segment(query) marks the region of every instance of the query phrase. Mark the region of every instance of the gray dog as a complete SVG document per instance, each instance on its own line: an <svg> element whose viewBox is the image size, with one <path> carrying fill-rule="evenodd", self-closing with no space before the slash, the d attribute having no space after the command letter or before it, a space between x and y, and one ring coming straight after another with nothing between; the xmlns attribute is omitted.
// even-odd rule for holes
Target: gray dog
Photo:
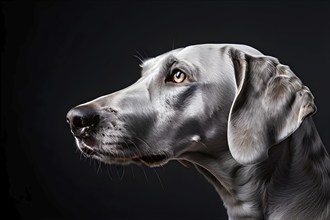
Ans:
<svg viewBox="0 0 330 220"><path fill-rule="evenodd" d="M310 117L316 110L311 92L287 66L280 64L276 58L267 56L248 46L229 44L203 44L174 50L154 58L146 60L142 65L142 76L136 83L122 90L99 98L71 109L66 117L79 149L86 155L106 163L125 164L136 163L157 166L165 164L170 160L177 160L185 164L192 164L212 183L223 200L230 219L330 219L330 163L329 156Z"/></svg>

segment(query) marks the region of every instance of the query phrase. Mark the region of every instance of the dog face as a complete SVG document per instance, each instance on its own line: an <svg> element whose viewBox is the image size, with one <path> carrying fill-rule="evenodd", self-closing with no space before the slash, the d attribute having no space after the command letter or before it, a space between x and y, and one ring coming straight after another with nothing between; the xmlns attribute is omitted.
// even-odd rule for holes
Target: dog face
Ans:
<svg viewBox="0 0 330 220"><path fill-rule="evenodd" d="M99 98L74 108L68 113L67 117L79 149L87 155L108 163L117 163L124 164L133 162L144 163L151 166L165 164L168 160L178 158L184 152L203 149L206 142L219 139L226 134L226 123L230 106L235 94L235 85L234 76L225 74L229 71L233 73L232 66L220 64L226 60L222 57L218 47L204 46L193 46L182 49L177 49L146 61L142 65L142 76L136 83L120 91Z"/></svg>
<svg viewBox="0 0 330 220"><path fill-rule="evenodd" d="M146 61L142 64L142 77L132 85L122 90L99 98L71 109L67 115L67 119L79 149L86 155L108 163L124 164L133 163L142 163L152 166L162 165L172 159L179 159L189 154L200 153L214 155L218 155L224 148L229 149L233 156L238 162L245 163L257 162L266 158L268 148L284 139L299 126L304 117L314 112L311 94L296 100L296 95L310 92L293 73L278 63L277 59L266 57L260 57L261 53L251 47L240 45L203 44L174 50ZM284 109L294 109L287 112L282 118L282 109L275 110L270 114L269 106L276 107L279 102ZM276 125L271 126L274 137L263 126L271 123L276 118ZM260 116L255 116L254 111Z"/></svg>

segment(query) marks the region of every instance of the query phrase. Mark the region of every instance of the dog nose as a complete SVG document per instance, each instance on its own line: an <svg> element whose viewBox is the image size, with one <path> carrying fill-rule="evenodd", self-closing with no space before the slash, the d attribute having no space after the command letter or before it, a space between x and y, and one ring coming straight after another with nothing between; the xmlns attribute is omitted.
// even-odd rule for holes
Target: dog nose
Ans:
<svg viewBox="0 0 330 220"><path fill-rule="evenodd" d="M72 109L68 112L66 117L67 119L68 124L70 125L71 129L75 136L79 136L83 134L85 129L83 128L87 128L94 127L99 123L100 117L97 111L91 106L79 106Z"/></svg>

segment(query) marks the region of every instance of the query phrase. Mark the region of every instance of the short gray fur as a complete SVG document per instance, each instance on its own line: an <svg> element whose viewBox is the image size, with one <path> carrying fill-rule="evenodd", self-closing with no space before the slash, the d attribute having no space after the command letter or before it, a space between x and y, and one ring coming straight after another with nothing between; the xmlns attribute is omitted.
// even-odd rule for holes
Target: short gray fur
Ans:
<svg viewBox="0 0 330 220"><path fill-rule="evenodd" d="M202 44L174 50L146 61L142 64L142 76L136 83L122 90L81 105L74 109L89 106L100 116L100 122L90 130L89 134L97 140L96 146L88 146L95 152L90 156L107 163L123 164L144 163L150 166L162 165L171 160L177 160L185 164L192 164L213 184L223 201L230 219L330 219L330 163L329 156L318 134L311 116L316 110L311 92L287 66L280 64L276 58L264 55L250 46L229 44ZM179 69L189 76L185 82L178 84L166 81L173 69ZM151 155L166 155L166 159L154 163L143 159ZM79 138L75 138L80 149L84 147Z"/></svg>

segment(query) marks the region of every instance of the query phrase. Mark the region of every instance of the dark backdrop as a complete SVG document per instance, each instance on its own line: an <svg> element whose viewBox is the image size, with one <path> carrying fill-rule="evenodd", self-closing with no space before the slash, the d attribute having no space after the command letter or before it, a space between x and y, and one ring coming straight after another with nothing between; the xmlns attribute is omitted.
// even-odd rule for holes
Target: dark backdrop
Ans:
<svg viewBox="0 0 330 220"><path fill-rule="evenodd" d="M233 2L146 2L142 3L90 2L83 3L32 3L2 2L2 25L1 34L6 38L2 41L1 74L1 124L2 158L1 162L6 168L3 173L8 182L3 189L7 195L5 209L11 216L35 219L39 218L64 217L88 218L105 216L109 219L219 219L227 218L221 200L211 185L193 168L186 168L174 161L163 167L154 169L136 166L122 167L101 165L97 162L82 158L76 148L65 119L66 112L73 106L130 85L139 77L139 60L133 56L152 57L172 49L198 43L241 43L255 47L265 54L277 57L284 64L288 64L315 95L318 112L313 117L325 145L329 145L329 2L282 2Z"/></svg>

